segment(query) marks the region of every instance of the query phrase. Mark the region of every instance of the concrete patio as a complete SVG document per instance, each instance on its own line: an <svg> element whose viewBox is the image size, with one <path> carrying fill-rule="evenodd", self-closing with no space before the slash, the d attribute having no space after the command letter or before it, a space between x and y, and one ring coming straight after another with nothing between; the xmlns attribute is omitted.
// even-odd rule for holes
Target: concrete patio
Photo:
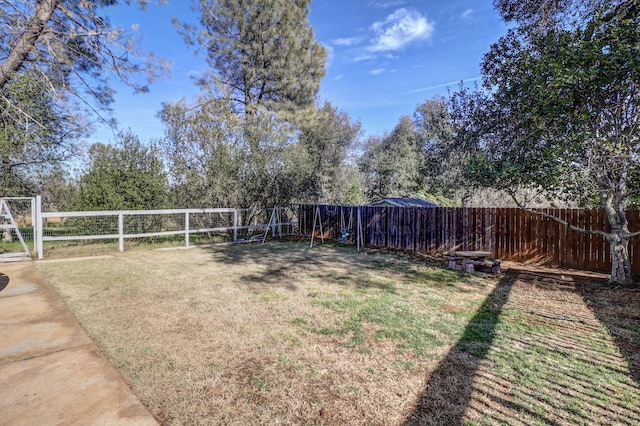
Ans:
<svg viewBox="0 0 640 426"><path fill-rule="evenodd" d="M32 425L36 424L63 425L153 425L158 424L106 358L100 349L89 337L53 289L45 283L41 275L32 261L0 263L0 388L2 392L0 399L0 425Z"/></svg>

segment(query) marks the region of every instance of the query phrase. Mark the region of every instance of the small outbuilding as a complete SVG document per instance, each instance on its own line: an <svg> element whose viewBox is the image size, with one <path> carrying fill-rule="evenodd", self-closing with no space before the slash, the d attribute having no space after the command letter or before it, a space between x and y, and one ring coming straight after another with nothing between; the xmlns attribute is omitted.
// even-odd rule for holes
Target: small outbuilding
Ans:
<svg viewBox="0 0 640 426"><path fill-rule="evenodd" d="M385 198L368 204L368 206L396 207L438 207L440 206L434 203L423 199L417 198Z"/></svg>

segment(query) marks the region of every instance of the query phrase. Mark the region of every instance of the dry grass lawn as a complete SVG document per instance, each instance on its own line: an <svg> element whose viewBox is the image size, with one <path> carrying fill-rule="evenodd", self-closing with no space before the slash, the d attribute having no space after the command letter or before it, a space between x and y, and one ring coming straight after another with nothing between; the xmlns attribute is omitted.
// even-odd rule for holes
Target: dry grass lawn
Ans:
<svg viewBox="0 0 640 426"><path fill-rule="evenodd" d="M164 424L347 424L351 425L524 423L529 424L640 424L640 361L630 345L640 344L640 292L634 309L621 321L599 316L594 304L606 305L606 298L582 294L571 275L527 275L518 270L499 277L480 274L474 276L444 269L431 259L372 250L358 254L353 248L319 244L312 249L300 242L272 242L265 245L239 245L204 249L128 252L111 257L73 262L41 262L37 265L150 410Z"/></svg>

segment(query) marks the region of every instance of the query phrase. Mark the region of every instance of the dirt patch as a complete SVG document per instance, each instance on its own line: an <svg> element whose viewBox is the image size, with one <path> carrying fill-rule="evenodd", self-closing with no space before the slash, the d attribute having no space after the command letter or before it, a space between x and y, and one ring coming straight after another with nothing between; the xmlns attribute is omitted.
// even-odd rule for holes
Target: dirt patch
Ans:
<svg viewBox="0 0 640 426"><path fill-rule="evenodd" d="M445 304L440 307L442 310L454 312L461 312L465 311L465 308L460 307L447 304Z"/></svg>

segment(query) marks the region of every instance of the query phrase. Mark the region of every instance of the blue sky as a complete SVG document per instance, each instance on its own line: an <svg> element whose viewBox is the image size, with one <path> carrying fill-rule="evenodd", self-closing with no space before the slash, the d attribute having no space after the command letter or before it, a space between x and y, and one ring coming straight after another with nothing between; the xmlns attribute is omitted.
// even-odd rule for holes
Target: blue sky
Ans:
<svg viewBox="0 0 640 426"><path fill-rule="evenodd" d="M473 85L479 78L481 57L506 30L506 25L501 22L492 5L492 0L312 0L309 17L317 38L328 50L327 73L321 84L320 101L327 100L362 123L363 130L369 135L392 130L402 115L411 115L419 104L438 95L447 96L447 89L455 90L461 80ZM163 102L173 102L193 98L199 91L191 79L209 68L203 56L194 55L194 49L186 45L171 23L173 16L184 22L197 23L197 16L190 8L190 0L169 0L163 5L150 5L144 13L135 7L122 6L106 9L112 25L128 28L136 27L136 33L142 40L141 47L173 63L171 75L153 83L148 94L133 95L130 89L114 84L118 91L113 106L115 116L121 129L131 128L143 141L163 136L162 124L156 116ZM105 142L114 140L114 131L102 125L89 140Z"/></svg>

